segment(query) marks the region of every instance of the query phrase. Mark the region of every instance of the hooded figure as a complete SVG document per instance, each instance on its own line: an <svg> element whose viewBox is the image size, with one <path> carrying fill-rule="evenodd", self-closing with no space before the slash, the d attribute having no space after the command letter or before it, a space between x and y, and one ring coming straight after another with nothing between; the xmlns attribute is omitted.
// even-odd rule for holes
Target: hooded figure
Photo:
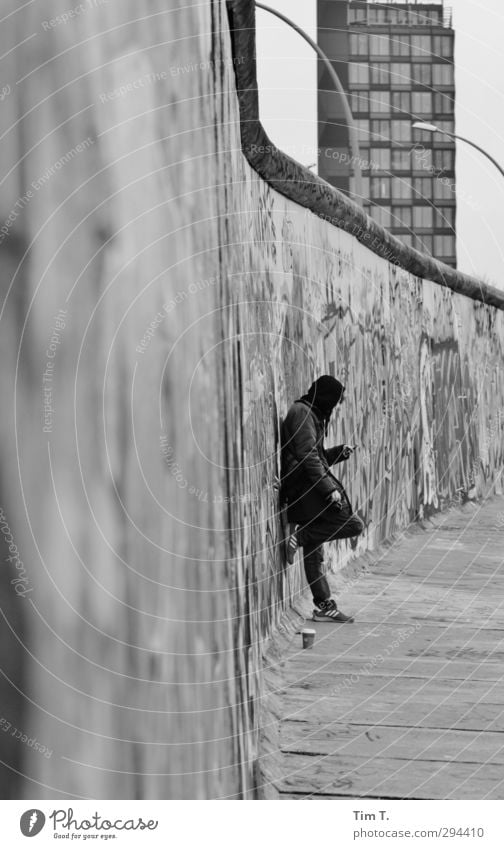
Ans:
<svg viewBox="0 0 504 849"><path fill-rule="evenodd" d="M339 445L325 450L323 442L333 410L344 398L345 387L332 376L324 375L313 382L307 393L292 404L282 425L282 471L281 500L287 503L288 522L297 526L287 541L287 558L289 563L293 562L296 549L302 546L306 578L312 590L315 607L313 618L317 620L354 621L339 611L330 591L323 567L323 543L329 540L354 537L362 533L363 525L359 517L354 514L348 497L342 485L330 470L332 465L347 459L355 449L348 445Z"/></svg>
<svg viewBox="0 0 504 849"><path fill-rule="evenodd" d="M323 418L325 425L325 435L327 435L327 428L330 417L335 406L343 400L345 388L339 381L331 376L325 375L313 382L307 393L298 400L305 403L313 409Z"/></svg>

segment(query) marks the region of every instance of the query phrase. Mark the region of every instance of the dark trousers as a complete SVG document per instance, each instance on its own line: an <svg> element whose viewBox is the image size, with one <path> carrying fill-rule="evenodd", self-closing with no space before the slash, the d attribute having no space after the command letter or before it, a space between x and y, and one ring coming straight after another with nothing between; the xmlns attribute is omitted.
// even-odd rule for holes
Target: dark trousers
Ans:
<svg viewBox="0 0 504 849"><path fill-rule="evenodd" d="M358 516L343 509L339 509L333 504L328 507L310 523L298 526L298 544L303 547L303 560L306 578L312 592L314 602L317 606L331 597L331 593L323 565L323 543L328 541L359 536L364 529L364 525Z"/></svg>

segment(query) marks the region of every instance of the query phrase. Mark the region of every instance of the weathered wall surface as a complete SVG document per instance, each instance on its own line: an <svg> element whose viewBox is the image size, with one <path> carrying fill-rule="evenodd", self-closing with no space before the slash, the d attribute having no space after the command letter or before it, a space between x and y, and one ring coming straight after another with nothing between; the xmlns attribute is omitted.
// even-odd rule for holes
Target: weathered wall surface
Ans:
<svg viewBox="0 0 504 849"><path fill-rule="evenodd" d="M141 11L133 2L84 4L84 12L64 21L66 2L32 4L9 18L5 25L13 49L1 71L12 92L1 105L2 135L0 159L7 189L1 196L3 294L3 379L1 460L3 508L25 568L25 595L17 599L8 581L3 608L10 624L12 604L20 608L28 629L14 665L24 668L23 716L4 702L8 722L49 749L49 754L18 741L18 761L5 757L25 777L17 794L32 797L200 798L240 793L241 783L233 739L236 732L232 600L227 571L223 502L225 486L219 403L220 331L215 306L220 296L216 203L213 74L195 64L212 56L211 4L178 9L175 3L153 2ZM15 578L20 564L2 564ZM2 3L5 15L15 7Z"/></svg>
<svg viewBox="0 0 504 849"><path fill-rule="evenodd" d="M42 26L66 11L62 0L38 3L9 18L11 47L33 36L3 60L2 74L12 91L1 104L2 221L2 418L0 502L20 556L2 567L12 578L1 583L3 630L16 644L15 682L2 684L6 720L52 752L49 756L20 741L2 747L6 778L22 774L16 795L33 798L249 798L258 779L258 704L262 690L261 649L274 624L303 587L299 563L287 571L278 547L279 523L274 477L278 472L278 424L289 403L320 373L333 372L347 384L347 402L330 436L360 446L343 478L367 526L356 551L370 547L426 512L446 507L454 498L500 489L504 392L502 379L503 313L416 278L377 257L352 237L278 194L253 172L241 153L237 101L226 9L218 0L187 8L155 1L142 14L132 2L95 4L70 21ZM344 545L333 557L334 568L353 552Z"/></svg>

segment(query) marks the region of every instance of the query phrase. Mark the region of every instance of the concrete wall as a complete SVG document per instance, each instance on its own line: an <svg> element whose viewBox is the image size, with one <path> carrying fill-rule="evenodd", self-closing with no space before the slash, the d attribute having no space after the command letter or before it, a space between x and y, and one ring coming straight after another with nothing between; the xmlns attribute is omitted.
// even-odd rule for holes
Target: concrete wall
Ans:
<svg viewBox="0 0 504 849"><path fill-rule="evenodd" d="M289 405L319 373L333 372L347 384L347 406L330 436L360 445L343 478L368 528L356 551L370 547L428 511L441 509L455 499L499 489L503 458L502 312L410 275L368 250L357 239L276 192L253 171L241 152L239 114L226 8L217 0L186 8L155 0L143 12L132 2L88 4L74 19L58 22L66 3L42 1L8 18L10 46L21 44L3 60L2 73L11 90L0 105L3 194L1 200L2 384L0 504L19 556L2 564L2 635L10 635L9 664L3 659L2 713L28 740L36 739L51 755L6 733L0 735L6 793L28 798L250 798L260 777L258 752L261 655L265 639L303 587L299 563L287 570L280 554L277 491L279 421ZM331 557L335 568L355 552L345 544Z"/></svg>

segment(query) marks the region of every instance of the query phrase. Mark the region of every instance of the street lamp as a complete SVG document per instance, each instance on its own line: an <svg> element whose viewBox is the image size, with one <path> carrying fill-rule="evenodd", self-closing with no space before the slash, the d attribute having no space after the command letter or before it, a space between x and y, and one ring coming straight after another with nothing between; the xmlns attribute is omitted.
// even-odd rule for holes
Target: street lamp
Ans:
<svg viewBox="0 0 504 849"><path fill-rule="evenodd" d="M504 177L504 170L496 160L485 150L470 140L460 135L443 130L431 123L421 122L413 122L413 128L432 133L440 133L454 139L458 139L466 143L476 149L491 161Z"/></svg>
<svg viewBox="0 0 504 849"><path fill-rule="evenodd" d="M255 6L274 15L295 30L315 51L325 66L330 76L336 90L340 94L347 124L354 168L355 186L354 198L361 206L363 205L362 184L362 176L360 164L360 156L357 131L354 119L348 101L347 97L337 74L328 58L316 42L312 40L308 34L289 18L276 10L259 2L255 2Z"/></svg>

